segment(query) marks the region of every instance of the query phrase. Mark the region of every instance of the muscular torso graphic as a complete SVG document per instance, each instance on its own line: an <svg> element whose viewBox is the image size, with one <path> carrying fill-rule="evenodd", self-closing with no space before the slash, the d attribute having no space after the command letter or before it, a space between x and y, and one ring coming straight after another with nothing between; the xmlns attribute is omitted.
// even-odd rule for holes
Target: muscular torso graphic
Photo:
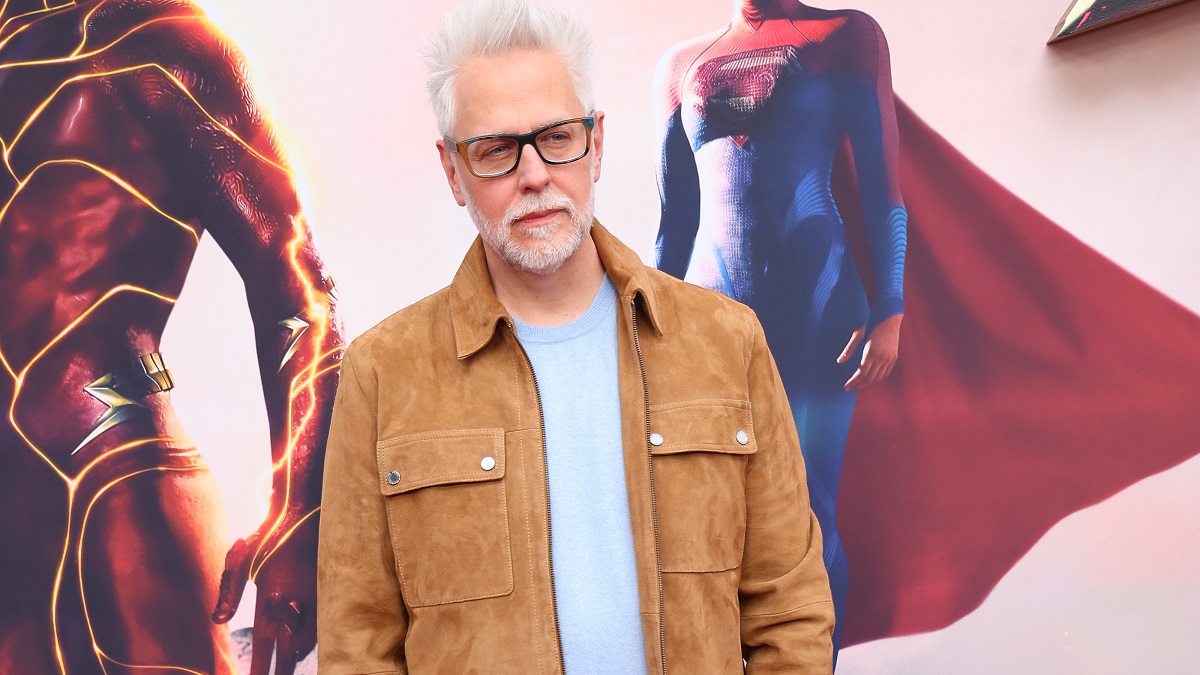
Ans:
<svg viewBox="0 0 1200 675"><path fill-rule="evenodd" d="M177 0L92 1L52 8L10 0L0 15L0 293L0 358L5 372L0 385L0 534L5 552L0 554L0 672L95 671L99 663L196 668L204 672L229 670L225 637L211 622L226 545L219 499L171 406L169 364L158 355L160 338L204 230L210 232L243 277L255 327L276 468L270 518L231 558L228 594L241 593L241 577L278 567L279 602L287 602L312 571L284 570L295 562L267 563L273 552L290 555L289 535L305 538L319 499L321 459L341 342L330 281L314 250L285 157L254 99L240 55L194 6ZM114 561L113 539L123 539L125 563ZM161 624L165 613L182 617Z"/></svg>
<svg viewBox="0 0 1200 675"><path fill-rule="evenodd" d="M855 398L842 388L858 367L861 352L840 365L836 360L854 331L902 312L902 277L906 220L895 170L895 126L886 43L875 22L861 12L816 10L790 0L744 0L727 28L675 47L661 63L658 93L664 128L660 183L663 206L658 242L658 267L751 305L761 320L792 405L807 466L811 498L825 537L826 560L840 617L847 569L836 529L835 509L842 454ZM856 269L843 219L831 185L836 158L845 149L853 159L869 246L876 287L870 304Z"/></svg>
<svg viewBox="0 0 1200 675"><path fill-rule="evenodd" d="M154 208L187 216L163 165L162 144L127 105L137 101L133 74L102 80L89 78L96 73L133 63L110 50L100 58L71 63L10 67L0 71L0 139L4 140L7 170L0 174L0 196L7 205L0 223L0 292L8 309L0 318L0 348L9 367L22 375L12 423L62 471L74 474L106 443L73 454L107 407L82 389L100 373L113 371L140 355L158 351L158 341L198 243L199 227L163 218ZM2 64L67 56L78 46L82 7L35 23L13 37L0 53ZM156 432L146 414L114 434L141 437ZM92 40L112 39L106 31Z"/></svg>

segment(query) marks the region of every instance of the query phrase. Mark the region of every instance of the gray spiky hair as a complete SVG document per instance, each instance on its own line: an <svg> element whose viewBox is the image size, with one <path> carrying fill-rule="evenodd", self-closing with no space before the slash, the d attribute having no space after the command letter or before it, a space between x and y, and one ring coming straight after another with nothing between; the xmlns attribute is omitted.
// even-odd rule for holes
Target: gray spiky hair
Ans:
<svg viewBox="0 0 1200 675"><path fill-rule="evenodd" d="M544 50L558 54L563 60L572 80L576 94L587 111L594 108L591 78L592 42L587 30L574 14L562 12L527 0L465 0L445 15L436 32L428 36L423 56L428 66L426 88L440 133L449 136L454 117L454 87L459 70L470 58L503 54L520 49Z"/></svg>

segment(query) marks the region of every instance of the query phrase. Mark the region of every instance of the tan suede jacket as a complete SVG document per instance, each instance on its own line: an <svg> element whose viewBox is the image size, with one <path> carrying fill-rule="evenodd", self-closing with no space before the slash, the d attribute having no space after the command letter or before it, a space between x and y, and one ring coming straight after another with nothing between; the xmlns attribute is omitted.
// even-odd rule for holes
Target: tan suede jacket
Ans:
<svg viewBox="0 0 1200 675"><path fill-rule="evenodd" d="M320 673L562 673L550 555L550 528L541 412L534 375L506 312L494 295L481 242L477 239L449 287L392 316L354 341L344 357L325 466L318 583L318 661ZM592 233L604 266L619 293L619 378L624 456L648 672L685 675L831 672L833 611L817 523L810 510L801 455L786 396L756 317L744 305L645 267L632 251L597 224Z"/></svg>

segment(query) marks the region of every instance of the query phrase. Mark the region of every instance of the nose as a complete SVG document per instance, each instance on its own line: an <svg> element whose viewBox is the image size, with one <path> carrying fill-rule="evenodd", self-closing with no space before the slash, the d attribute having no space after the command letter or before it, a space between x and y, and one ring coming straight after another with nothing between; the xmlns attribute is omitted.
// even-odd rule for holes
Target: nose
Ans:
<svg viewBox="0 0 1200 675"><path fill-rule="evenodd" d="M532 143L528 143L523 146L515 173L517 174L519 187L522 191L529 191L534 192L539 191L546 187L550 181L549 169L536 150Z"/></svg>

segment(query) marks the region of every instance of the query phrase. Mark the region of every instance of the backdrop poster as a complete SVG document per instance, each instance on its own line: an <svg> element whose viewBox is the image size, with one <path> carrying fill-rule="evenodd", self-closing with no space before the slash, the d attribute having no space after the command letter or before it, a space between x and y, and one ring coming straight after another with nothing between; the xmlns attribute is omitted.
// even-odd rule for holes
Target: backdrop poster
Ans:
<svg viewBox="0 0 1200 675"><path fill-rule="evenodd" d="M942 0L890 3L861 0L849 4L872 15L889 39L893 88L921 118L991 177L1076 237L1193 312L1200 309L1200 289L1190 255L1200 249L1200 223L1190 195L1200 180L1200 141L1193 124L1199 113L1200 5L1188 3L1048 49L1042 43L1061 9L1030 1L970 9ZM435 158L436 131L421 88L420 42L449 2L333 8L318 3L203 1L203 10L247 55L257 95L278 125L314 241L336 284L347 339L447 283L475 233L465 214L452 203ZM1134 484L1113 497L1061 520L1003 576L978 607L942 630L863 643L843 650L838 672L1183 672L1200 654L1185 633L1197 620L1200 509L1192 496L1200 485L1200 465L1194 459ZM162 348L176 383L171 395L180 419L216 478L231 540L248 536L267 516L271 482L271 438L264 408L252 317L241 278L212 240L204 237L165 331ZM599 219L652 263L660 209L655 178L661 121L654 105L654 70L670 47L720 28L736 9L730 0L695 3L570 3L592 26L597 40L597 103L607 114L605 169L597 197ZM255 603L248 596L230 626L248 628ZM1129 392L1130 400L1152 397L1151 390Z"/></svg>

